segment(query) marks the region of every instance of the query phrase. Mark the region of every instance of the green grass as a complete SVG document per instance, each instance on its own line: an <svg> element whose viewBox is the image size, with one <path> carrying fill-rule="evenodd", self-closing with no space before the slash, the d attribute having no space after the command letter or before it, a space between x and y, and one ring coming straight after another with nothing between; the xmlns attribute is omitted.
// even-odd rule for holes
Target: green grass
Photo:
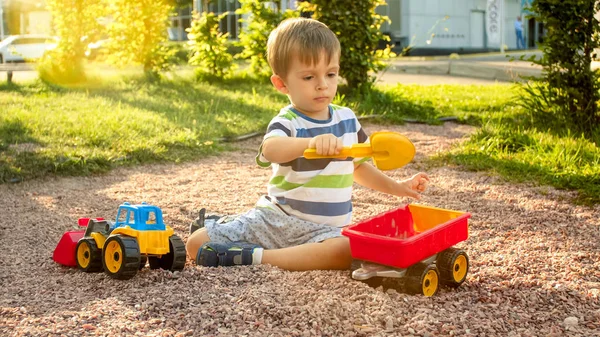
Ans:
<svg viewBox="0 0 600 337"><path fill-rule="evenodd" d="M490 171L501 175L510 181L523 182L533 182L537 184L551 185L560 189L575 190L581 192L575 201L585 204L594 204L600 202L600 147L590 140L565 136L558 136L545 132L541 132L535 129L520 129L513 126L487 124L472 136L468 142L448 153L435 158L443 162L451 162L476 171ZM597 136L596 141L600 140Z"/></svg>
<svg viewBox="0 0 600 337"><path fill-rule="evenodd" d="M515 95L512 85L507 84L485 85L436 85L432 86L400 85L387 88L386 92L395 102L400 103L391 108L389 113L399 116L405 115L418 119L427 116L426 120L433 120L437 118L450 116L457 117L459 121L471 124L481 124L482 119L513 112L515 107L510 103Z"/></svg>
<svg viewBox="0 0 600 337"><path fill-rule="evenodd" d="M404 114L398 109L391 109L386 112L391 120L399 120L403 115L414 116L422 120L431 121L443 116L454 116L463 122L482 127L466 142L448 152L433 159L431 164L442 165L450 163L460 165L471 170L492 172L498 174L511 181L550 185L560 189L575 190L579 191L579 197L574 201L586 204L600 203L600 131L586 137L572 135L566 130L559 132L549 126L545 126L543 121L533 121L522 107L517 104L519 87L510 85L472 86L446 85L432 86L398 85L383 88L384 93L395 100L405 101L402 106L412 112ZM425 110L425 114L418 113Z"/></svg>
<svg viewBox="0 0 600 337"><path fill-rule="evenodd" d="M51 175L85 175L107 171L118 166L155 162L182 162L216 154L231 147L218 139L265 130L269 121L288 100L267 83L247 78L240 78L211 84L192 81L188 73L183 72L169 80L156 84L141 80L139 74L131 73L126 77L103 74L103 79L87 86L74 89L57 88L36 82L19 85L0 85L0 182L18 181ZM430 163L436 165L457 164L470 169L494 172L510 180L549 185L581 192L579 201L586 203L600 203L600 132L586 138L546 131L543 125L533 124L526 111L515 103L518 89L513 85L500 84L488 86L442 85L430 86L408 85L383 86L362 97L339 96L335 102L354 108L359 115L382 115L381 121L388 123L401 123L408 118L429 123L439 123L439 117L454 116L460 121L482 127L467 142L447 153L434 158Z"/></svg>
<svg viewBox="0 0 600 337"><path fill-rule="evenodd" d="M40 83L34 83L18 86L0 86L0 105L3 111L0 117L0 181L16 181L38 177L49 174L76 175L107 171L115 166L164 161L179 162L216 153L224 147L216 139L265 129L272 116L285 103L285 99L265 84L247 81L240 84L233 81L217 85L201 84L177 78L157 85L135 80L111 81L91 89L65 89L53 88ZM35 151L22 151L31 147Z"/></svg>

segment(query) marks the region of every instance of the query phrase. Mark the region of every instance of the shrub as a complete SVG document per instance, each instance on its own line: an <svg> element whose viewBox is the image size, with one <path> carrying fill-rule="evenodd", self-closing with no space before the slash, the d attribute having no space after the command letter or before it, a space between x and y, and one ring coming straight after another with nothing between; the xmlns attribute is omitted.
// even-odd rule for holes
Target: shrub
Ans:
<svg viewBox="0 0 600 337"><path fill-rule="evenodd" d="M591 69L591 64L595 49L600 47L600 25L595 15L600 9L600 2L584 0L536 0L532 3L533 17L544 23L547 33L541 47L544 55L539 59L530 59L543 67L542 76L526 84L522 96L523 104L532 114L535 120L551 127L568 129L589 134L600 125L600 117L598 106L600 83L600 71Z"/></svg>
<svg viewBox="0 0 600 337"><path fill-rule="evenodd" d="M167 70L170 66L169 60L173 58L175 51L165 45L167 39L166 30L168 26L168 17L172 7L169 0L140 0L136 1L124 0L115 0L110 2L110 10L113 20L108 27L108 33L110 40L108 45L109 51L108 61L116 65L141 64L147 76L156 79L160 71Z"/></svg>
<svg viewBox="0 0 600 337"><path fill-rule="evenodd" d="M190 49L188 44L184 41L169 41L164 45L169 49L171 54L173 55L172 59L168 59L170 64L174 64L181 65L188 64L189 60Z"/></svg>
<svg viewBox="0 0 600 337"><path fill-rule="evenodd" d="M386 68L386 63L382 59L395 56L388 44L385 49L376 49L381 40L388 42L389 38L380 31L381 25L389 18L376 14L375 7L386 4L384 0L357 0L353 1L337 0L314 0L309 2L302 2L300 6L303 11L312 12L314 18L324 23L337 35L340 42L342 51L340 67L340 75L347 81L349 88L353 91L370 88L376 78L369 72L378 72Z"/></svg>
<svg viewBox="0 0 600 337"><path fill-rule="evenodd" d="M195 13L191 28L187 29L192 54L189 63L193 65L197 65L201 66L197 70L197 74L201 77L208 74L210 77L223 78L231 74L233 67L233 59L232 55L228 53L227 41L228 33L223 34L219 30L219 22L229 14L227 12L217 16L211 12L204 12L200 14Z"/></svg>
<svg viewBox="0 0 600 337"><path fill-rule="evenodd" d="M95 0L47 0L47 7L52 16L53 29L59 38L57 45L52 51L47 52L39 63L38 68L41 79L47 82L58 84L71 84L85 81L86 77L83 63L87 42L86 37L98 34L100 27L95 18L104 16L103 7Z"/></svg>
<svg viewBox="0 0 600 337"><path fill-rule="evenodd" d="M242 52L236 55L237 58L250 59L250 69L253 74L260 76L270 76L271 74L266 55L268 37L271 31L275 29L280 22L286 18L298 16L298 12L287 10L282 13L278 10L275 10L268 5L272 1L260 0L240 0L241 8L236 11L237 14L243 14L247 15L248 19L240 19L241 22L246 22L248 27L239 34L239 44L244 48Z"/></svg>

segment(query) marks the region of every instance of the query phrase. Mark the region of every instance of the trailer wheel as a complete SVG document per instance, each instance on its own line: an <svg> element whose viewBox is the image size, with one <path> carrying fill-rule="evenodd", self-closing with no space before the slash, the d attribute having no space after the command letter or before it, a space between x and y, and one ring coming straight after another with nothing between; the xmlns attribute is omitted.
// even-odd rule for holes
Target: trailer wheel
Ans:
<svg viewBox="0 0 600 337"><path fill-rule="evenodd" d="M169 239L169 253L161 256L150 256L149 259L150 269L157 269L159 268L172 271L180 271L184 268L186 260L186 252L185 245L181 239L177 235L172 235Z"/></svg>
<svg viewBox="0 0 600 337"><path fill-rule="evenodd" d="M78 241L76 248L75 258L77 265L79 269L85 272L98 272L102 271L103 266L102 265L101 252L98 248L94 239L90 238L83 238Z"/></svg>
<svg viewBox="0 0 600 337"><path fill-rule="evenodd" d="M436 263L439 269L441 282L447 286L455 288L459 286L465 281L469 268L469 260L465 251L455 248L448 248L439 254Z"/></svg>
<svg viewBox="0 0 600 337"><path fill-rule="evenodd" d="M104 247L102 260L105 273L114 278L124 280L129 279L136 275L141 263L141 259L139 245L136 238L118 235L114 235L109 237L106 241Z"/></svg>
<svg viewBox="0 0 600 337"><path fill-rule="evenodd" d="M418 263L408 268L405 280L405 287L408 293L413 294L421 294L428 297L435 295L437 293L439 286L439 273L435 264Z"/></svg>

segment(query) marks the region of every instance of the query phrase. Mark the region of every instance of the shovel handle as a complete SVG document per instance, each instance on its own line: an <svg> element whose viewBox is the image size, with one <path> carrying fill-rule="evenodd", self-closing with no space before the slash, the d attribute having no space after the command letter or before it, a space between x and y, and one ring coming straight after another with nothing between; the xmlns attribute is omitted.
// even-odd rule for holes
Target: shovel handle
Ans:
<svg viewBox="0 0 600 337"><path fill-rule="evenodd" d="M354 158L369 157L373 155L372 149L370 144L359 143L361 144L355 144L351 147L343 147L340 153L331 155L320 155L316 153L316 149L305 149L303 156L308 159L334 158L343 158L352 157Z"/></svg>

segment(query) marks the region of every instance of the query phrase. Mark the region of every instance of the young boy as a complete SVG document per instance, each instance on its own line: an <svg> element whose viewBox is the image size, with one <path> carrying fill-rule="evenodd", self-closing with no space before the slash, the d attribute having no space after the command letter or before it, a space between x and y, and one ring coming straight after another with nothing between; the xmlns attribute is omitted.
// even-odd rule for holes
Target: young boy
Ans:
<svg viewBox="0 0 600 337"><path fill-rule="evenodd" d="M186 245L188 255L200 265L209 266L251 264L270 264L287 270L348 269L352 260L348 238L341 235L341 228L351 223L352 208L351 199L353 182L394 196L418 198L429 180L427 174L419 173L407 180L396 182L366 162L367 158L323 159L305 159L302 152L307 149L316 149L317 154L326 155L338 154L342 147L370 141L351 109L331 105L337 89L340 58L340 45L334 33L325 25L313 19L295 18L283 21L270 35L267 47L268 60L273 72L271 82L278 91L288 96L291 104L283 109L270 123L257 157L257 163L264 167L272 166L273 173L268 185L268 195L260 198L255 208L231 221L209 217L205 219L203 212L191 228L192 233Z"/></svg>

